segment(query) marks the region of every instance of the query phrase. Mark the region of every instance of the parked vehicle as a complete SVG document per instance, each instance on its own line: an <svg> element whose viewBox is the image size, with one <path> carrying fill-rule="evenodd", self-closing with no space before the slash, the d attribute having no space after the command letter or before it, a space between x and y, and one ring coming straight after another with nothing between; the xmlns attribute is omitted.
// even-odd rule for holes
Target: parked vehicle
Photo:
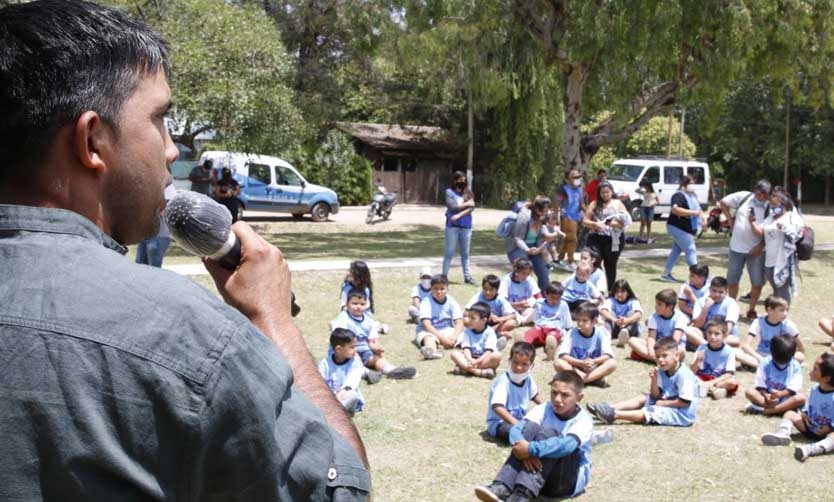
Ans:
<svg viewBox="0 0 834 502"><path fill-rule="evenodd" d="M221 151L206 151L200 156L199 163L212 158L215 178L219 178L221 169L229 166L242 191L237 198L239 215L244 209L292 214L296 218L300 218L308 212L316 222L326 221L329 215L339 213L340 207L337 194L331 189L308 182L291 164L279 158L270 156Z"/></svg>
<svg viewBox="0 0 834 502"><path fill-rule="evenodd" d="M641 182L645 180L650 182L660 201L655 208L655 215L668 216L671 209L671 197L678 188L681 179L684 174L692 176L693 182L690 186L694 188L699 202L704 210L707 208L711 183L709 165L702 161L689 159L648 157L629 159L620 159L614 162L608 170L608 180L613 186L615 191L624 201L628 198L627 206L631 212L633 219L639 220L639 208L642 202L642 195L637 190Z"/></svg>
<svg viewBox="0 0 834 502"><path fill-rule="evenodd" d="M398 201L398 194L395 192L387 192L384 186L377 179L377 192L373 195L371 204L366 215L366 224L371 224L375 216L388 221L392 210Z"/></svg>

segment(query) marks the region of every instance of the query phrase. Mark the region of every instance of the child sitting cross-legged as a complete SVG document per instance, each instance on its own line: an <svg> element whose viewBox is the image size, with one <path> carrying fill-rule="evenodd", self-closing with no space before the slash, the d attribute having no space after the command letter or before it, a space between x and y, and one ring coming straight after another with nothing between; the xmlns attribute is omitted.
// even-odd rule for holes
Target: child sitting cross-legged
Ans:
<svg viewBox="0 0 834 502"><path fill-rule="evenodd" d="M681 285L680 291L678 295L678 310L687 316L687 323L691 322L695 303L701 298L708 294L710 286L708 282L709 272L709 266L702 264L696 264L689 267L689 277L687 282Z"/></svg>
<svg viewBox="0 0 834 502"><path fill-rule="evenodd" d="M624 347L630 337L639 337L641 333L640 324L643 314L643 310L640 303L627 280L619 278L612 287L613 295L605 300L601 309L600 313L605 321L603 326L611 337L617 336L617 347Z"/></svg>
<svg viewBox="0 0 834 502"><path fill-rule="evenodd" d="M424 358L428 360L441 358L443 355L442 348L450 349L454 347L464 328L463 315L459 305L453 297L448 294L448 278L443 274L435 274L431 280L431 294L422 300L416 332L415 342Z"/></svg>
<svg viewBox="0 0 834 502"><path fill-rule="evenodd" d="M518 325L524 325L532 323L535 313L533 306L538 298L541 298L541 292L537 283L531 276L534 267L529 259L516 259L513 263L513 271L501 279L498 294L507 299L517 312L517 317Z"/></svg>
<svg viewBox="0 0 834 502"><path fill-rule="evenodd" d="M468 313L474 303L481 302L487 304L490 309L487 323L495 332L499 338L498 349L502 351L511 335L512 330L518 326L517 317L517 312L509 302L509 300L498 294L501 281L495 274L488 274L483 279L481 285L481 291L473 296L465 306L464 319L464 326L468 325Z"/></svg>
<svg viewBox="0 0 834 502"><path fill-rule="evenodd" d="M739 306L735 299L728 296L728 284L726 278L718 276L713 278L710 282L709 292L695 302L692 313L692 320L690 324L684 331L687 344L691 346L697 347L705 343L703 330L708 320L719 317L727 323L728 335L724 342L733 347L739 347L740 341L738 334Z"/></svg>
<svg viewBox="0 0 834 502"><path fill-rule="evenodd" d="M535 347L545 346L545 360L553 360L558 346L563 335L569 331L572 325L571 315L567 304L561 299L564 289L561 283L552 280L545 289L545 297L538 299L535 305L535 315L534 326L526 331L523 336L523 340Z"/></svg>
<svg viewBox="0 0 834 502"><path fill-rule="evenodd" d="M455 365L453 373L460 374L468 374L491 379L495 377L496 369L500 364L502 357L501 353L496 350L496 335L492 328L487 325L490 313L490 307L486 303L477 302L468 309L468 327L464 329L461 339L457 345L458 348L451 353L450 358Z"/></svg>
<svg viewBox="0 0 834 502"><path fill-rule="evenodd" d="M655 346L661 339L671 337L679 344L678 355L682 358L685 353L685 343L683 331L686 326L685 316L676 310L677 296L673 289L663 289L655 295L655 311L649 318L647 323L648 335L646 339L638 337L632 337L628 339L628 344L632 350L631 357L632 359L656 362Z"/></svg>
<svg viewBox="0 0 834 502"><path fill-rule="evenodd" d="M564 287L563 300L567 302L571 312L574 313L583 302L590 302L599 306L602 302L603 295L590 280L590 276L592 272L592 266L588 263L580 263L576 268L575 272L563 283Z"/></svg>
<svg viewBox="0 0 834 502"><path fill-rule="evenodd" d="M772 339L770 345L771 356L764 359L757 369L754 380L755 388L747 389L745 394L750 402L744 410L747 414L781 415L790 410L799 409L805 402L805 397L801 392L803 381L801 367L794 357L796 350L796 340L792 335L783 334Z"/></svg>
<svg viewBox="0 0 834 502"><path fill-rule="evenodd" d="M318 368L319 372L337 399L351 415L362 410L364 403L363 397L359 389L359 384L368 371L357 356L356 343L356 337L354 333L344 328L335 328L330 335L330 354L320 362Z"/></svg>
<svg viewBox="0 0 834 502"><path fill-rule="evenodd" d="M804 435L815 442L796 447L794 451L795 458L800 461L805 461L808 457L831 453L834 449L834 353L823 353L815 362L809 375L811 380L816 383L811 390L805 410L801 412L792 410L785 413L775 433L767 433L762 436L763 443L767 445L789 445L791 441L790 432L794 426Z"/></svg>
<svg viewBox="0 0 834 502"><path fill-rule="evenodd" d="M509 368L492 383L489 394L489 406L486 421L488 434L505 442L509 442L509 431L527 413L530 403L541 404L543 400L538 391L536 383L530 374L535 358L535 348L527 342L515 342L510 352Z"/></svg>
<svg viewBox="0 0 834 502"><path fill-rule="evenodd" d="M605 387L608 383L603 379L613 372L616 368L610 337L602 328L596 325L598 315L598 308L594 305L586 302L579 307L576 314L576 327L572 328L559 347L554 365L555 371L575 371L582 379L585 384L593 384Z"/></svg>
<svg viewBox="0 0 834 502"><path fill-rule="evenodd" d="M678 342L671 337L666 337L657 341L655 348L657 367L650 368L649 375L650 381L649 392L628 400L616 403L612 405L607 403L588 404L588 410L604 423L611 424L617 419L635 423L651 424L671 426L691 426L697 417L698 399L697 380L691 370L680 362L678 355Z"/></svg>
<svg viewBox="0 0 834 502"><path fill-rule="evenodd" d="M787 334L795 337L797 344L797 351L794 357L801 365L805 360L804 347L799 336L798 328L795 323L787 318L789 303L784 299L774 295L769 295L764 302L766 314L752 321L741 347L736 352L736 358L740 363L753 368L757 368L761 361L770 354L770 344L773 338L782 334Z"/></svg>
<svg viewBox="0 0 834 502"><path fill-rule="evenodd" d="M541 495L551 497L573 497L583 493L589 481L591 466L590 456L593 431L593 421L589 414L578 406L583 397L583 382L577 373L560 371L555 374L550 382L550 401L535 407L510 430L510 442L513 446L511 453L491 484L475 488L475 494L481 501L500 501L527 502Z"/></svg>
<svg viewBox="0 0 834 502"><path fill-rule="evenodd" d="M416 368L408 366L395 366L383 357L384 350L379 341L379 336L375 326L373 314L367 311L367 301L365 289L352 289L347 294L346 310L342 311L331 323L334 328L344 328L354 333L356 337L356 350L363 364L368 368L381 372L387 377L393 379L409 379L414 377L416 373Z"/></svg>
<svg viewBox="0 0 834 502"><path fill-rule="evenodd" d="M735 370L736 366L734 350L724 343L727 333L727 324L718 319L713 319L707 322L705 329L707 344L700 346L696 351L695 356L690 368L700 380L700 398L709 396L716 399L734 396L739 386L735 378Z"/></svg>

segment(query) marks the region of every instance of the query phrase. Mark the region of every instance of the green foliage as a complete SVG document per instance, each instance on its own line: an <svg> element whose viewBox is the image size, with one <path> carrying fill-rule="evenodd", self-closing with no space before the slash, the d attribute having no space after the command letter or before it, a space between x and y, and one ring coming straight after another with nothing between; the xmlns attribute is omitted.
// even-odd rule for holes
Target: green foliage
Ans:
<svg viewBox="0 0 834 502"><path fill-rule="evenodd" d="M329 187L337 193L341 204L346 205L358 205L368 203L371 197L372 165L368 160L356 153L348 135L334 129L329 131L320 146L311 154L305 154L298 151L293 155L296 165L303 165L303 171L310 181Z"/></svg>
<svg viewBox="0 0 834 502"><path fill-rule="evenodd" d="M617 154L613 148L605 146L601 148L591 160L589 171L591 173L595 173L600 169L607 169L621 156Z"/></svg>
<svg viewBox="0 0 834 502"><path fill-rule="evenodd" d="M623 152L625 156L648 155L667 155L669 139L668 134L669 130L668 117L654 117L642 128L629 138ZM679 150L680 128L680 122L673 118L671 134L671 155L676 156ZM696 147L687 135L683 133L683 141L682 156L689 158L695 157Z"/></svg>

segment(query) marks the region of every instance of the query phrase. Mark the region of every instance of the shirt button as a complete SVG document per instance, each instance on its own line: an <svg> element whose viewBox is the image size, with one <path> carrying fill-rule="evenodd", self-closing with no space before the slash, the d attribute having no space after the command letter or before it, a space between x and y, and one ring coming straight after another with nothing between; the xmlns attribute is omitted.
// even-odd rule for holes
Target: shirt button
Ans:
<svg viewBox="0 0 834 502"><path fill-rule="evenodd" d="M330 468L328 471L328 478L330 481L334 480L337 476L338 473L337 472L335 468Z"/></svg>

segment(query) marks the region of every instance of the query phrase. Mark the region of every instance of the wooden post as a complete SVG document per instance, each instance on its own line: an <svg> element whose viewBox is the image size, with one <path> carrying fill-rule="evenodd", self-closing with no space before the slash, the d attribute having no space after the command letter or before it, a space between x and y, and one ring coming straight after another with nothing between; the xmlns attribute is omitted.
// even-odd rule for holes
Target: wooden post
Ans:
<svg viewBox="0 0 834 502"><path fill-rule="evenodd" d="M667 153L666 155L667 159L671 157L671 144L672 132L673 114L673 110L670 106L668 121L667 130Z"/></svg>
<svg viewBox="0 0 834 502"><path fill-rule="evenodd" d="M471 192L472 187L473 175L474 149L474 110L472 100L472 96L471 85L467 89L468 112L467 123L467 170L466 175L468 188Z"/></svg>

